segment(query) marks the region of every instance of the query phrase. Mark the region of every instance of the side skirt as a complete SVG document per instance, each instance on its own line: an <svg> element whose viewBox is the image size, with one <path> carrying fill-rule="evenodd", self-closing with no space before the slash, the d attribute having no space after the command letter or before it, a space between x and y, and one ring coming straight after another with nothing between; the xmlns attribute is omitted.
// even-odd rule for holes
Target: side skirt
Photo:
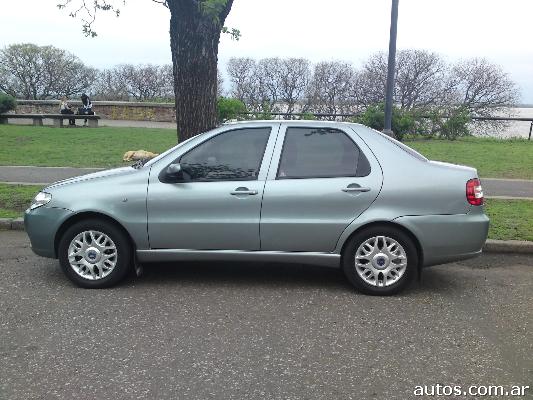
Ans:
<svg viewBox="0 0 533 400"><path fill-rule="evenodd" d="M306 252L254 251L232 250L194 250L172 249L153 249L151 250L136 250L137 257L140 262L160 262L183 261L244 261L267 262L294 263L317 265L334 268L340 268L340 255L332 253Z"/></svg>

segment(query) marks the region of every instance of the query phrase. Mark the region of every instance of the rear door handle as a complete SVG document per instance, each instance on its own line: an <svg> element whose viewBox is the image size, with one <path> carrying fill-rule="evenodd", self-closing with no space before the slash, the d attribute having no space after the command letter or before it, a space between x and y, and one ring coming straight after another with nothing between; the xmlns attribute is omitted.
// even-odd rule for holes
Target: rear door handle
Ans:
<svg viewBox="0 0 533 400"><path fill-rule="evenodd" d="M239 187L234 190L235 191L230 192L231 195L257 195L259 191L255 190L249 190L248 188L244 187Z"/></svg>
<svg viewBox="0 0 533 400"><path fill-rule="evenodd" d="M356 184L351 184L341 190L344 192L349 192L347 193L354 192L367 192L371 190L369 187L361 187L360 185Z"/></svg>

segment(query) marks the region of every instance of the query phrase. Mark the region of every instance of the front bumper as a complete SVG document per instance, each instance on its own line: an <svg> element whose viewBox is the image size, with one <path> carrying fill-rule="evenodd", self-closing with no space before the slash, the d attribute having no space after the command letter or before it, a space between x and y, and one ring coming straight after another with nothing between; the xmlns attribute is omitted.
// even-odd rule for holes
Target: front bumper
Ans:
<svg viewBox="0 0 533 400"><path fill-rule="evenodd" d="M40 256L51 258L57 258L55 247L55 238L59 228L65 220L74 213L67 209L42 206L33 210L26 210L24 217L25 230L29 237L31 243L31 247L34 253Z"/></svg>
<svg viewBox="0 0 533 400"><path fill-rule="evenodd" d="M446 263L475 257L481 254L483 246L487 238L489 226L489 219L482 211L474 213L450 215L407 216L396 218L395 222L405 227L417 237L421 247L423 259L423 267Z"/></svg>

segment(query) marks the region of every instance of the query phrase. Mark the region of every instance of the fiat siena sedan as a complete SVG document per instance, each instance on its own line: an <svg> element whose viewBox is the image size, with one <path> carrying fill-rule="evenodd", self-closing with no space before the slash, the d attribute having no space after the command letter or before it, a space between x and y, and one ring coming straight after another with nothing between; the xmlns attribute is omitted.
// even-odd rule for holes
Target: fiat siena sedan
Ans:
<svg viewBox="0 0 533 400"><path fill-rule="evenodd" d="M90 288L108 287L121 281L131 268L146 262L201 260L207 261L234 260L312 264L343 269L348 279L359 291L369 294L387 295L399 292L425 267L473 257L480 254L488 232L489 221L483 210L483 194L476 170L468 167L430 161L408 147L370 128L356 124L308 121L263 121L226 125L183 142L147 163L90 174L52 184L39 193L25 214L25 225L34 253L46 257L57 258L66 276L79 286Z"/></svg>

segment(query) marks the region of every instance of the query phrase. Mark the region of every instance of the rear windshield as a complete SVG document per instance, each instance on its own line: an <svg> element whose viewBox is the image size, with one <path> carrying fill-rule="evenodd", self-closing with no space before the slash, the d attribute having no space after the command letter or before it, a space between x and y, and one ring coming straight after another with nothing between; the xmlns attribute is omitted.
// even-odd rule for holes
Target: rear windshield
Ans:
<svg viewBox="0 0 533 400"><path fill-rule="evenodd" d="M397 140L390 137L390 136L386 135L383 133L376 130L374 130L374 131L400 148L412 156L422 161L428 162L429 160L425 157L413 149Z"/></svg>

